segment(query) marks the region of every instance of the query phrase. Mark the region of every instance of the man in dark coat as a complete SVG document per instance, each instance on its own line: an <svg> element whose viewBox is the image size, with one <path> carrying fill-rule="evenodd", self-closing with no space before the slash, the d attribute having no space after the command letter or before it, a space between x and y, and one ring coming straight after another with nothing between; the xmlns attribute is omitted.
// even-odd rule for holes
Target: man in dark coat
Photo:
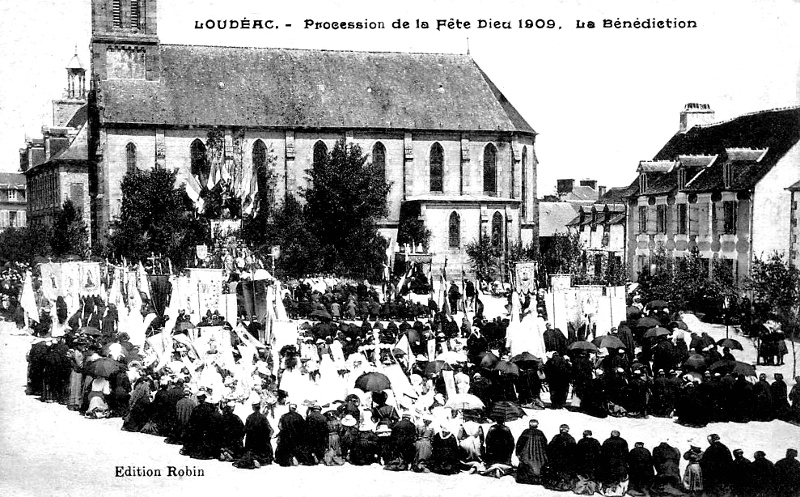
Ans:
<svg viewBox="0 0 800 497"><path fill-rule="evenodd" d="M296 411L297 407L296 404L290 404L289 411L282 416L279 420L278 426L279 430L279 436L275 454L277 463L282 466L290 466L295 465L294 458L299 464L305 460L304 456L306 427L305 419Z"/></svg>
<svg viewBox="0 0 800 497"><path fill-rule="evenodd" d="M786 457L776 462L775 469L776 495L782 497L796 496L800 494L800 464L797 460L798 453L796 449L791 448L786 450Z"/></svg>
<svg viewBox="0 0 800 497"><path fill-rule="evenodd" d="M575 474L574 470L576 441L569 433L569 426L563 423L559 429L559 434L555 435L548 445L546 450L548 461L544 468L542 477L544 486L549 489L559 491L572 490L574 484Z"/></svg>
<svg viewBox="0 0 800 497"><path fill-rule="evenodd" d="M519 465L517 471L516 479L517 483L532 484L539 484L541 479L543 466L547 463L547 454L546 452L547 440L542 431L538 429L538 420L530 420L528 429L524 430L518 439L516 445L516 454L519 459Z"/></svg>
<svg viewBox="0 0 800 497"><path fill-rule="evenodd" d="M551 404L551 408L556 409L560 409L564 407L566 403L571 377L571 366L558 352L554 352L552 358L548 360L544 367L544 371L547 382L550 389Z"/></svg>
<svg viewBox="0 0 800 497"><path fill-rule="evenodd" d="M733 457L729 449L720 441L720 437L716 434L711 434L707 438L710 445L706 450L700 462L700 466L702 471L704 489L711 495L728 495L730 491L730 485L732 478L731 470L732 470Z"/></svg>
<svg viewBox="0 0 800 497"><path fill-rule="evenodd" d="M260 412L260 403L252 403L253 412L248 416L244 427L245 437L245 442L244 449L261 465L265 465L272 464L274 457L271 441L273 430L266 416Z"/></svg>
<svg viewBox="0 0 800 497"><path fill-rule="evenodd" d="M770 421L774 419L773 404L770 386L766 378L766 374L762 373L759 376L759 381L753 385L752 389L755 402L753 406L753 419L757 421Z"/></svg>
<svg viewBox="0 0 800 497"><path fill-rule="evenodd" d="M216 405L206 402L207 393L201 390L197 395L198 405L192 410L183 439L184 443L181 453L197 459L210 459L219 457L220 445L219 432L221 421L221 414L216 410Z"/></svg>
<svg viewBox="0 0 800 497"><path fill-rule="evenodd" d="M448 300L451 314L454 314L459 311L458 304L461 298L461 293L459 289L454 280L453 280L449 289L448 290Z"/></svg>
<svg viewBox="0 0 800 497"><path fill-rule="evenodd" d="M587 414L599 418L604 418L608 416L608 400L606 390L606 381L604 371L599 368L595 372L596 377L586 384L584 391L584 395L581 399L581 410Z"/></svg>
<svg viewBox="0 0 800 497"><path fill-rule="evenodd" d="M610 488L618 485L628 477L628 463L629 449L627 441L622 438L619 431L613 430L609 439L603 442L601 449L602 459L598 474L600 482L602 483L604 488Z"/></svg>
<svg viewBox="0 0 800 497"><path fill-rule="evenodd" d="M413 462L415 455L416 428L412 421L410 413L404 413L401 420L393 425L391 435L391 440L393 447L393 454L400 459L405 468Z"/></svg>
<svg viewBox="0 0 800 497"><path fill-rule="evenodd" d="M561 355L566 354L567 348L567 337L558 329L554 329L550 323L545 323L546 329L543 335L543 339L545 346L545 350L548 352L557 352Z"/></svg>
<svg viewBox="0 0 800 497"><path fill-rule="evenodd" d="M306 433L305 437L307 450L310 457L307 462L311 465L316 464L324 460L325 451L327 450L329 435L328 424L327 420L321 412L321 407L317 405L312 405L309 410L306 417Z"/></svg>
<svg viewBox="0 0 800 497"><path fill-rule="evenodd" d="M732 464L732 472L733 478L731 483L733 494L739 496L745 496L752 495L753 491L751 491L752 485L752 480L753 462L743 456L743 449L737 449L733 451L734 460Z"/></svg>
<svg viewBox="0 0 800 497"><path fill-rule="evenodd" d="M487 467L497 464L511 465L511 459L515 446L513 435L510 430L500 418L488 430L485 439L485 451L484 462Z"/></svg>
<svg viewBox="0 0 800 497"><path fill-rule="evenodd" d="M634 448L630 451L628 461L630 478L628 490L628 494L634 496L645 496L647 495L654 476L653 458L649 450L645 448L643 442L636 442Z"/></svg>
<svg viewBox="0 0 800 497"><path fill-rule="evenodd" d="M674 399L672 396L672 390L669 385L664 368L656 371L656 376L653 381L652 392L648 405L648 412L653 415L659 417L669 417L674 409Z"/></svg>
<svg viewBox="0 0 800 497"><path fill-rule="evenodd" d="M653 356L653 369L657 371L658 369L668 370L675 366L673 362L676 356L674 346L671 340L669 340L667 336L661 336L656 338L657 342L652 350Z"/></svg>

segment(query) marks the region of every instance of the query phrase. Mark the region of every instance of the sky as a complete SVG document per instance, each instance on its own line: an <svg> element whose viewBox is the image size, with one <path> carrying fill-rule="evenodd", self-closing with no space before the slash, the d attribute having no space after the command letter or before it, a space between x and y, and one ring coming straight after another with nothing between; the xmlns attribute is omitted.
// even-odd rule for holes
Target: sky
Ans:
<svg viewBox="0 0 800 497"><path fill-rule="evenodd" d="M639 160L651 159L678 129L679 113L687 102L710 103L718 121L765 109L798 105L800 98L800 0L681 0L677 1L519 0L470 1L408 0L387 6L375 1L295 0L291 2L268 2L249 0L160 0L158 7L158 34L162 43L321 49L463 53L467 51L537 132L538 196L554 192L556 178L594 178L607 187L630 184ZM15 2L0 2L0 122L6 123L0 139L0 172L18 170L18 151L27 136L41 136L41 126L52 123L52 99L62 96L66 83L66 66L75 51L88 70L91 0L30 0ZM603 29L603 19L622 20L692 20L698 24L695 29ZM272 19L279 28L270 30L195 29L196 20ZM372 21L386 23L383 30L304 29L306 19L317 21ZM519 28L520 21L552 20L553 28ZM480 20L509 21L511 29L477 27ZM437 28L437 19L462 21L462 28ZM410 29L392 29L393 20L409 21ZM596 28L577 28L578 22L594 21ZM416 19L430 23L428 29L416 28Z"/></svg>

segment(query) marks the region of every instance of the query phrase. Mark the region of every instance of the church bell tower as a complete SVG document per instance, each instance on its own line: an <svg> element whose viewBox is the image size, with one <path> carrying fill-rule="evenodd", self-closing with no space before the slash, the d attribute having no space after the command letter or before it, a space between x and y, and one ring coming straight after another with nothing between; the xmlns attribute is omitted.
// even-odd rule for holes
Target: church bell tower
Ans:
<svg viewBox="0 0 800 497"><path fill-rule="evenodd" d="M157 31L157 0L92 0L92 38L91 42L92 72L92 80L123 79L136 79L154 81L159 79L160 60Z"/></svg>

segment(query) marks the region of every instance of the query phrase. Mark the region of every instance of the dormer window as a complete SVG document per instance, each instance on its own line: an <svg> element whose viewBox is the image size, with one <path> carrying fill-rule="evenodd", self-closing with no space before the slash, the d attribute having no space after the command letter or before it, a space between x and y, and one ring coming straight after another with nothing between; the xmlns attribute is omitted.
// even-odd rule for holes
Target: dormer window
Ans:
<svg viewBox="0 0 800 497"><path fill-rule="evenodd" d="M642 193L646 191L647 189L647 180L646 173L642 172L641 171L639 178L639 189Z"/></svg>
<svg viewBox="0 0 800 497"><path fill-rule="evenodd" d="M730 162L723 164L723 180L725 188L727 189L731 187L733 178L733 166Z"/></svg>
<svg viewBox="0 0 800 497"><path fill-rule="evenodd" d="M683 168L679 168L678 171L678 189L681 190L685 189L686 185L686 170Z"/></svg>

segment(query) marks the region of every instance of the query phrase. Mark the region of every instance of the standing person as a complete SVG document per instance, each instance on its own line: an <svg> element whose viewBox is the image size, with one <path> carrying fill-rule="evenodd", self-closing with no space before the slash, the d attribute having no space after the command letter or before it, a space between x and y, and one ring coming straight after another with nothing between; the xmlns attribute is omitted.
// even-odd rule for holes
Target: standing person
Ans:
<svg viewBox="0 0 800 497"><path fill-rule="evenodd" d="M711 434L707 438L710 445L706 450L700 462L703 475L704 488L709 495L728 495L730 491L731 473L733 458L729 449L720 440L719 434Z"/></svg>
<svg viewBox="0 0 800 497"><path fill-rule="evenodd" d="M321 407L315 404L310 407L306 416L306 432L305 439L310 459L308 462L313 465L324 461L324 457L328 446L329 438L328 421L321 412Z"/></svg>
<svg viewBox="0 0 800 497"><path fill-rule="evenodd" d="M563 423L559 428L559 434L555 435L548 445L546 450L548 462L543 470L543 485L547 488L551 490L561 491L572 490L574 485L574 470L576 441L569 433L569 426Z"/></svg>
<svg viewBox="0 0 800 497"><path fill-rule="evenodd" d="M788 421L790 418L790 413L791 409L788 400L788 388L781 373L774 373L774 381L770 386L770 390L773 407L773 412L776 418L781 420Z"/></svg>
<svg viewBox="0 0 800 497"><path fill-rule="evenodd" d="M776 496L787 497L800 495L800 464L797 460L798 453L796 449L790 448L787 449L785 458L780 460L775 463Z"/></svg>
<svg viewBox="0 0 800 497"><path fill-rule="evenodd" d="M516 443L516 454L519 459L519 465L517 471L516 479L517 483L532 484L539 484L541 479L543 466L548 462L546 450L547 444L547 440L543 432L538 429L538 420L533 419L529 421L529 428L523 431Z"/></svg>
<svg viewBox="0 0 800 497"><path fill-rule="evenodd" d="M289 411L282 416L279 420L278 426L279 430L278 441L275 453L275 458L277 463L282 466L292 466L303 462L304 438L306 430L305 420L297 411L297 405L293 403L289 405Z"/></svg>
<svg viewBox="0 0 800 497"><path fill-rule="evenodd" d="M461 298L461 293L459 289L454 280L452 280L451 285L448 291L448 300L450 307L450 312L453 316L458 310L458 303Z"/></svg>
<svg viewBox="0 0 800 497"><path fill-rule="evenodd" d="M702 468L700 462L703 457L703 453L700 447L692 445L689 450L683 456L688 462L683 481L685 490L691 495L702 495L704 487L704 481Z"/></svg>
<svg viewBox="0 0 800 497"><path fill-rule="evenodd" d="M800 376L795 376L795 383L790 392L789 396L789 400L791 403L790 419L796 422L800 420Z"/></svg>
<svg viewBox="0 0 800 497"><path fill-rule="evenodd" d="M575 470L578 480L573 490L576 494L583 495L592 495L600 490L600 485L597 480L597 471L600 465L602 451L600 442L594 438L591 430L585 430L583 433L583 438L577 442L575 452Z"/></svg>
<svg viewBox="0 0 800 497"><path fill-rule="evenodd" d="M67 403L68 410L78 411L82 405L83 399L83 368L84 354L79 345L75 344L69 352L69 357L71 370L69 380L69 393Z"/></svg>
<svg viewBox="0 0 800 497"><path fill-rule="evenodd" d="M545 363L544 370L546 380L550 389L551 405L551 409L561 409L565 406L569 390L572 367L558 352L554 352L552 358Z"/></svg>
<svg viewBox="0 0 800 497"><path fill-rule="evenodd" d="M415 455L412 469L416 472L430 472L429 466L433 451L431 441L434 435L434 431L431 426L432 418L430 415L423 415L422 419L423 423L417 430L417 440L415 443Z"/></svg>
<svg viewBox="0 0 800 497"><path fill-rule="evenodd" d="M272 464L274 457L271 441L273 433L273 430L266 416L260 410L261 403L259 397L252 395L250 401L253 412L247 417L244 428L245 437L244 448L261 466Z"/></svg>
<svg viewBox="0 0 800 497"><path fill-rule="evenodd" d="M645 448L643 442L636 442L633 449L630 451L628 460L630 476L628 490L628 494L635 497L644 497L649 495L648 489L650 488L654 475L654 471L653 458L649 450Z"/></svg>
<svg viewBox="0 0 800 497"><path fill-rule="evenodd" d="M474 304L476 295L476 291L474 283L470 280L468 280L465 285L466 305L466 309L472 309Z"/></svg>
<svg viewBox="0 0 800 497"><path fill-rule="evenodd" d="M627 441L621 437L619 431L613 430L610 437L604 441L601 448L602 460L599 473L600 480L603 486L602 491L605 496L620 496L624 495L628 487L628 463L629 449Z"/></svg>

